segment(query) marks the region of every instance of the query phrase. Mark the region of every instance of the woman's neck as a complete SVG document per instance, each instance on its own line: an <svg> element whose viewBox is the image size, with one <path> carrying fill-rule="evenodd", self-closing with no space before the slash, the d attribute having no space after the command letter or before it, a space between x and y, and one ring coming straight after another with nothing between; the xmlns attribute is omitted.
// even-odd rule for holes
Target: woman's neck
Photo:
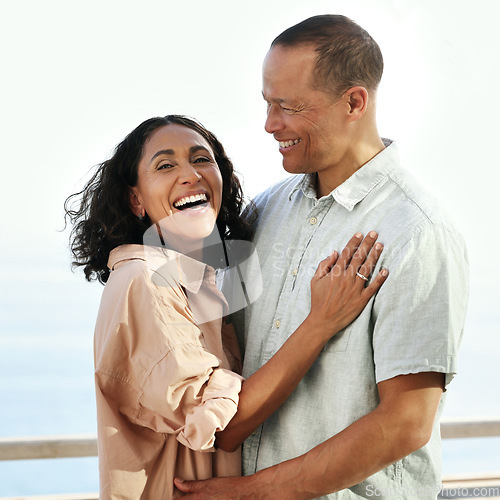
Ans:
<svg viewBox="0 0 500 500"><path fill-rule="evenodd" d="M208 263L213 266L217 262L224 262L224 249L222 240L217 229L216 227L208 237L201 239L193 239L183 238L176 235L168 235L166 238L164 233L162 237L165 246L177 252L199 261Z"/></svg>

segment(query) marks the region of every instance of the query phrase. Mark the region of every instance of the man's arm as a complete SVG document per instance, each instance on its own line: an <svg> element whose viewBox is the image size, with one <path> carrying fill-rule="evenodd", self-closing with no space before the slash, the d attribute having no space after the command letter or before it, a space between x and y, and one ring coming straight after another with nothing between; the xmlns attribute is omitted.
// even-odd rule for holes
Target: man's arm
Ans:
<svg viewBox="0 0 500 500"><path fill-rule="evenodd" d="M176 486L183 491L193 493L192 498L236 499L241 498L310 499L347 488L361 482L371 475L424 446L430 438L444 385L444 373L425 372L416 374L403 375L378 383L380 403L377 408L328 440L301 456L242 478L219 478L196 482L176 482Z"/></svg>

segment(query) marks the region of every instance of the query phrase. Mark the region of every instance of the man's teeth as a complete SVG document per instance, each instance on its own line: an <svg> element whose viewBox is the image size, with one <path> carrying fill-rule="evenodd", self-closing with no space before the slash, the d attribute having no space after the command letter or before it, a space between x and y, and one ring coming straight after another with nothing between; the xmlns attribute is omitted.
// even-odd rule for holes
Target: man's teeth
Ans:
<svg viewBox="0 0 500 500"><path fill-rule="evenodd" d="M193 203L197 201L207 201L207 197L206 194L202 193L202 194L193 195L182 198L176 202L174 204L174 208L178 208L188 203Z"/></svg>
<svg viewBox="0 0 500 500"><path fill-rule="evenodd" d="M281 141L279 143L280 147L284 148L289 147L300 142L300 139L297 139L297 140Z"/></svg>

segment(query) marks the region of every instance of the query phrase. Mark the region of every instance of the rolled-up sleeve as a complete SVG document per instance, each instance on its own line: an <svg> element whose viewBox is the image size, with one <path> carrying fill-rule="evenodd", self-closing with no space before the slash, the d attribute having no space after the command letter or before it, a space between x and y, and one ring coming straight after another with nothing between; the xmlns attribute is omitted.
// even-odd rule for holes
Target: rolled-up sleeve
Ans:
<svg viewBox="0 0 500 500"><path fill-rule="evenodd" d="M238 374L219 367L220 362L217 357L195 344L174 346L156 365L145 381L141 393L139 423L158 432L176 434L178 440L184 445L196 451L213 451L216 432L224 429L236 412L243 378Z"/></svg>
<svg viewBox="0 0 500 500"><path fill-rule="evenodd" d="M216 369L212 374L203 392L202 403L194 407L186 416L184 426L177 438L180 442L191 449L203 451L212 451L214 445L216 432L224 429L237 411L238 400L242 378L230 371L223 369Z"/></svg>

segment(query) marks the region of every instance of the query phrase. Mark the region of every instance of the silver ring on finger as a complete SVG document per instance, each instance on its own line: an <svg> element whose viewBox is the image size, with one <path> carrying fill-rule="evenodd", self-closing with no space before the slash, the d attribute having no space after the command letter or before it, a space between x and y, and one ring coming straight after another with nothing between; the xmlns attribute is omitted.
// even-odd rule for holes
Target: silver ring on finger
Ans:
<svg viewBox="0 0 500 500"><path fill-rule="evenodd" d="M368 278L361 274L362 273L357 272L356 275L366 281L368 281Z"/></svg>

